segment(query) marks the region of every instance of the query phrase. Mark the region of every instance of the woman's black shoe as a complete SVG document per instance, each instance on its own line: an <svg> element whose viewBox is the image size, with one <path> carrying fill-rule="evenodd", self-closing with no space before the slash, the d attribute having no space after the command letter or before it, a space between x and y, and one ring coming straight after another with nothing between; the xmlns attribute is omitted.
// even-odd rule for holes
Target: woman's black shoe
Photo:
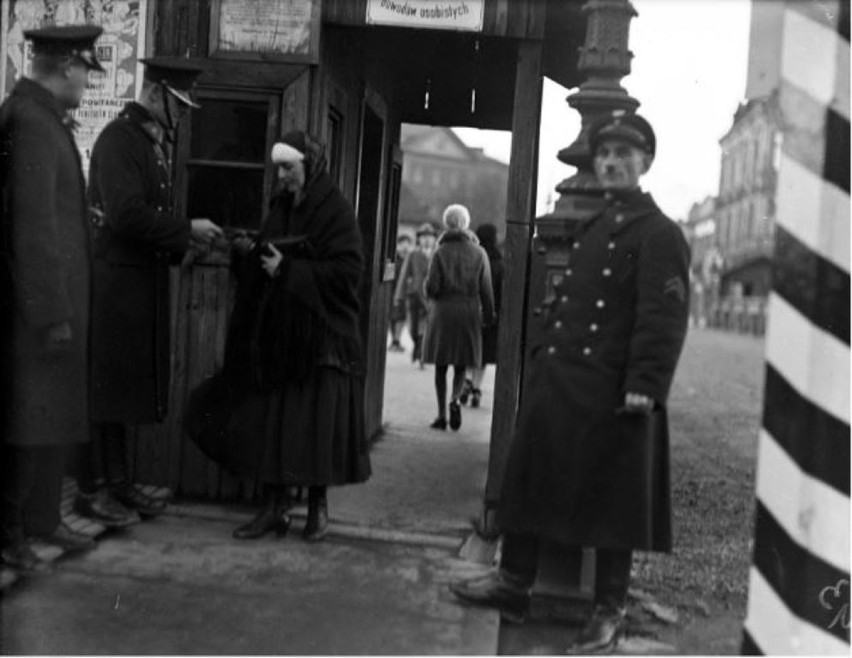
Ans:
<svg viewBox="0 0 852 658"><path fill-rule="evenodd" d="M476 388L472 388L471 393L470 406L473 408L477 408L480 406L481 390Z"/></svg>
<svg viewBox="0 0 852 658"><path fill-rule="evenodd" d="M461 408L457 400L449 403L449 425L452 430L457 431L461 426Z"/></svg>
<svg viewBox="0 0 852 658"><path fill-rule="evenodd" d="M447 420L442 417L438 417L431 423L429 427L433 429L446 430L447 426Z"/></svg>
<svg viewBox="0 0 852 658"><path fill-rule="evenodd" d="M325 487L309 488L308 511L307 519L303 532L304 539L309 542L318 542L325 538L328 532L328 517L326 492Z"/></svg>
<svg viewBox="0 0 852 658"><path fill-rule="evenodd" d="M288 514L283 514L279 511L271 507L266 507L257 514L251 521L237 528L233 531L232 536L237 539L256 539L265 535L270 532L274 531L277 537L284 537L288 531L291 519Z"/></svg>

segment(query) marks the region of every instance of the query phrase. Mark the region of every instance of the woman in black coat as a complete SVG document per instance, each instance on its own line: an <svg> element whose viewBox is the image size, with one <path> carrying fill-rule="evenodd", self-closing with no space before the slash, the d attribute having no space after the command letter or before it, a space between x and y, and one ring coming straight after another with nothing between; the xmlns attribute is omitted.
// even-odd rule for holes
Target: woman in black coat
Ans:
<svg viewBox="0 0 852 658"><path fill-rule="evenodd" d="M449 408L449 427L457 431L461 425L461 412L459 400L463 388L466 368L479 367L482 360L482 326L492 324L494 317L493 293L488 258L474 234L467 230L470 219L467 207L453 203L444 210L443 222L447 229L438 240L438 248L432 258L424 285L425 294L431 303L423 347L423 362L435 364L435 382L438 416L430 427L442 430L446 429L447 391L446 375L451 364L454 368L454 373Z"/></svg>
<svg viewBox="0 0 852 658"><path fill-rule="evenodd" d="M234 530L236 538L255 538L276 529L281 535L288 525L286 492L289 486L308 486L308 516L303 535L309 541L321 540L327 532L326 486L363 482L371 475L363 415L363 366L359 322L359 286L363 265L361 241L352 207L327 175L322 145L303 132L290 132L273 148L272 159L278 170L279 191L264 222L259 239L237 241L235 263L238 279L238 291L226 346L224 374L234 388L251 392L253 415L259 431L245 434L248 443L241 446L239 463L224 464L237 474L258 479L265 487L266 505L251 522Z"/></svg>

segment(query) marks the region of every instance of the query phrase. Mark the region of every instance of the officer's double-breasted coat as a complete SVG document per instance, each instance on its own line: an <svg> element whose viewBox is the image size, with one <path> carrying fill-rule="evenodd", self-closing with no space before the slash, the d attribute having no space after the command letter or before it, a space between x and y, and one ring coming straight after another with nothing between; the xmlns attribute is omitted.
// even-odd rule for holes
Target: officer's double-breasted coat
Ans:
<svg viewBox="0 0 852 658"><path fill-rule="evenodd" d="M525 379L517 428L508 459L497 520L503 531L532 534L564 544L605 548L670 549L671 539L668 434L665 405L687 329L689 250L680 228L660 211L650 196L638 190L621 194L608 193L605 210L593 219L578 225L570 240L571 254L548 310L540 317ZM625 392L644 394L656 401L652 416L621 414Z"/></svg>
<svg viewBox="0 0 852 658"><path fill-rule="evenodd" d="M2 166L2 285L0 320L4 326L2 375L8 387L8 425L4 426L6 443L23 446L40 446L83 442L89 440L87 382L91 270L84 179L70 119L50 91L34 81L21 78L0 110L0 162ZM45 339L48 328L66 322L71 328L71 342L61 347L50 347Z"/></svg>
<svg viewBox="0 0 852 658"><path fill-rule="evenodd" d="M131 103L100 133L92 152L89 180L89 203L103 212L103 223L95 232L92 334L92 415L94 420L130 423L147 423L161 420L167 412L170 368L168 265L180 258L189 246L190 225L187 220L175 218L173 210L168 156L153 127L153 117L140 104Z"/></svg>

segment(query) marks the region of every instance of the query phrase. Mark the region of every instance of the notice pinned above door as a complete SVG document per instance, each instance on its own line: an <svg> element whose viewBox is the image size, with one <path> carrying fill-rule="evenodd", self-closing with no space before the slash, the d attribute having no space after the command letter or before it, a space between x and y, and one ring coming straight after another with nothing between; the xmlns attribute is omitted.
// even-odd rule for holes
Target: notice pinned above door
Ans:
<svg viewBox="0 0 852 658"><path fill-rule="evenodd" d="M415 28L453 30L481 32L483 27L484 0L368 0L366 20L368 24Z"/></svg>

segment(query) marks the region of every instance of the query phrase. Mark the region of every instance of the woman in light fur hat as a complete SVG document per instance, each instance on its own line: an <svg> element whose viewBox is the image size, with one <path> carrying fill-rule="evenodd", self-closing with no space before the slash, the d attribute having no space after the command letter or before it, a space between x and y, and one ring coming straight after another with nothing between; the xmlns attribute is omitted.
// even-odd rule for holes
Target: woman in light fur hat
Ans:
<svg viewBox="0 0 852 658"><path fill-rule="evenodd" d="M494 322L494 303L489 262L475 235L469 231L470 217L468 209L461 204L451 204L443 212L443 222L447 230L440 236L424 285L426 296L432 302L423 345L423 362L435 364L435 384L439 415L430 426L443 431L447 426L447 372L450 365L454 366L453 381L449 404L449 427L457 431L461 425L461 406L458 399L463 390L466 367L480 367L482 359L482 326Z"/></svg>

